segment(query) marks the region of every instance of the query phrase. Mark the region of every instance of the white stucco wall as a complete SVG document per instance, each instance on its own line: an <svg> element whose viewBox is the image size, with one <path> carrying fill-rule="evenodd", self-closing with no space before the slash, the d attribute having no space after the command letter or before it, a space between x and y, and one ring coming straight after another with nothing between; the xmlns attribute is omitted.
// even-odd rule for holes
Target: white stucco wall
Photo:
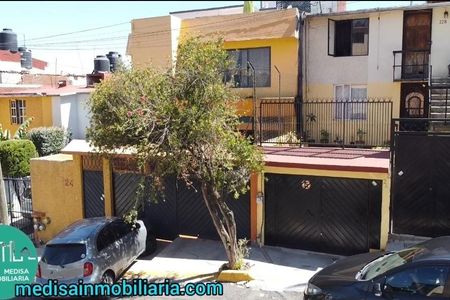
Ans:
<svg viewBox="0 0 450 300"><path fill-rule="evenodd" d="M86 129L89 125L89 111L87 105L87 101L90 94L85 93L81 94L65 95L58 97L54 96L52 100L53 112L53 126L60 126L71 130L73 139L85 139L86 135Z"/></svg>
<svg viewBox="0 0 450 300"><path fill-rule="evenodd" d="M391 11L387 12L353 15L314 17L307 19L306 48L305 56L307 68L306 74L307 78L307 84L365 84L368 82L392 82L393 50L401 50L402 46L403 11ZM360 18L369 18L369 50L367 56L332 57L328 55L328 19L336 20L355 19Z"/></svg>
<svg viewBox="0 0 450 300"><path fill-rule="evenodd" d="M444 12L446 11L450 14L450 5L446 7L439 7L433 9L432 23L432 34L431 57L431 63L432 67L433 77L448 77L448 66L450 63L450 16L446 20L444 17Z"/></svg>
<svg viewBox="0 0 450 300"><path fill-rule="evenodd" d="M305 39L306 47L304 57L304 65L306 65L305 77L306 93L308 93L308 87L312 85L341 84L384 84L393 83L393 68L394 60L393 51L402 49L403 27L403 18L404 10L397 10L356 14L308 17L306 24L306 35ZM369 17L369 52L368 56L333 57L328 55L328 19L337 20L364 18ZM450 12L450 5L445 7L433 7L432 28L431 63L434 77L447 77L450 60L450 18L444 19L444 11ZM381 89L368 89L377 93L369 96L378 97L385 97ZM398 65L402 62L397 60ZM401 55L396 58L401 59Z"/></svg>
<svg viewBox="0 0 450 300"><path fill-rule="evenodd" d="M393 68L394 60L393 51L402 49L403 23L403 11L399 10L393 11L379 13L370 14L369 33L369 49L368 74L368 82L373 82L384 83L393 81Z"/></svg>

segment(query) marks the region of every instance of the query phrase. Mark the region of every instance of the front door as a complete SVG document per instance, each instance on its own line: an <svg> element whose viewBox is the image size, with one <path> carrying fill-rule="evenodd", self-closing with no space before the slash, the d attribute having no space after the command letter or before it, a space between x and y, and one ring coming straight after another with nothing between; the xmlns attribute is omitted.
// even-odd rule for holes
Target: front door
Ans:
<svg viewBox="0 0 450 300"><path fill-rule="evenodd" d="M422 10L420 11L405 11L404 14L403 40L402 77L404 79L409 79L426 80L428 77L428 66L431 43L431 22L432 10Z"/></svg>
<svg viewBox="0 0 450 300"><path fill-rule="evenodd" d="M428 101L429 103L428 85L425 83L402 83L401 85L400 118L428 118ZM427 126L427 122L414 122L402 121L400 125L401 126L400 131L422 131L426 130Z"/></svg>

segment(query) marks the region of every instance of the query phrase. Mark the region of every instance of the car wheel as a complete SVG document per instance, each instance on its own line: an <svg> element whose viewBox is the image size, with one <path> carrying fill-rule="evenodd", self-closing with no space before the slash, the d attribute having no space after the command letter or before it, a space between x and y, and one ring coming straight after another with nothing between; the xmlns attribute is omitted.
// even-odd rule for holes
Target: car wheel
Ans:
<svg viewBox="0 0 450 300"><path fill-rule="evenodd" d="M102 283L109 284L107 285L112 285L114 282L114 274L113 276L112 272L108 271L104 273L102 277Z"/></svg>
<svg viewBox="0 0 450 300"><path fill-rule="evenodd" d="M157 243L156 238L153 234L149 233L147 235L146 242L146 246L143 256L146 256L151 254L155 251L157 247Z"/></svg>

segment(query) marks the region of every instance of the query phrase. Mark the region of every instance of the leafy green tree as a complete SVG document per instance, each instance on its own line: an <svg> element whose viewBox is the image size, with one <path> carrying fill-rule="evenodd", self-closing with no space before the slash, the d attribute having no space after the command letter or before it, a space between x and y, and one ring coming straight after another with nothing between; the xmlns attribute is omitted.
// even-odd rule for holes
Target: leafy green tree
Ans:
<svg viewBox="0 0 450 300"><path fill-rule="evenodd" d="M226 194L231 194L237 197L248 190L248 184L251 173L262 169L262 154L251 142L237 131L238 119L235 108L236 97L229 85L224 83L224 72L233 66L220 40L210 41L203 41L198 38L190 38L180 43L175 68L163 71L159 71L153 68L128 70L120 72L99 84L90 99L90 107L92 115L88 136L92 144L104 152L123 147L134 149L141 166L149 166L155 187L162 190L163 179L168 176L175 175L189 185L198 182L204 201L225 249L228 259L228 267L232 269L238 268L240 264L237 257L238 245L234 215L225 202Z"/></svg>
<svg viewBox="0 0 450 300"><path fill-rule="evenodd" d="M252 13L254 10L253 1L244 1L244 7L243 12L246 13Z"/></svg>

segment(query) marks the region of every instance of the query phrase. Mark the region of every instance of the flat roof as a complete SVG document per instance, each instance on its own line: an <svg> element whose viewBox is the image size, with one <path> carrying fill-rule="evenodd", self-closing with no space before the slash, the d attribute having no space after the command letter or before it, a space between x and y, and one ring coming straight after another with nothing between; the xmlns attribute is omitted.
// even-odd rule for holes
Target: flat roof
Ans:
<svg viewBox="0 0 450 300"><path fill-rule="evenodd" d="M201 9L197 9L189 10L179 11L169 12L169 14L187 13L192 12L208 11L222 9L232 8L236 8L243 7L243 5L233 5L229 6L215 7Z"/></svg>
<svg viewBox="0 0 450 300"><path fill-rule="evenodd" d="M60 96L78 94L86 93L90 93L95 90L93 88L83 87L79 86L69 85L63 87L57 88L59 87L45 85L41 86L30 86L32 85L24 86L18 85L14 87L10 86L8 87L0 87L0 97L19 96Z"/></svg>
<svg viewBox="0 0 450 300"><path fill-rule="evenodd" d="M441 7L450 6L450 2L441 2L439 3L429 3L416 5L392 7L380 8L375 8L355 10L350 11L338 12L333 12L314 14L306 14L307 18L330 16L352 15L370 13L379 12L383 12L399 10L417 10L430 9L436 7Z"/></svg>
<svg viewBox="0 0 450 300"><path fill-rule="evenodd" d="M282 147L270 146L268 147L263 147L265 165L276 167L298 168L343 171L363 172L384 173L389 173L390 163L390 150L378 150L355 148L347 148L315 147L307 147L303 148L295 147Z"/></svg>

